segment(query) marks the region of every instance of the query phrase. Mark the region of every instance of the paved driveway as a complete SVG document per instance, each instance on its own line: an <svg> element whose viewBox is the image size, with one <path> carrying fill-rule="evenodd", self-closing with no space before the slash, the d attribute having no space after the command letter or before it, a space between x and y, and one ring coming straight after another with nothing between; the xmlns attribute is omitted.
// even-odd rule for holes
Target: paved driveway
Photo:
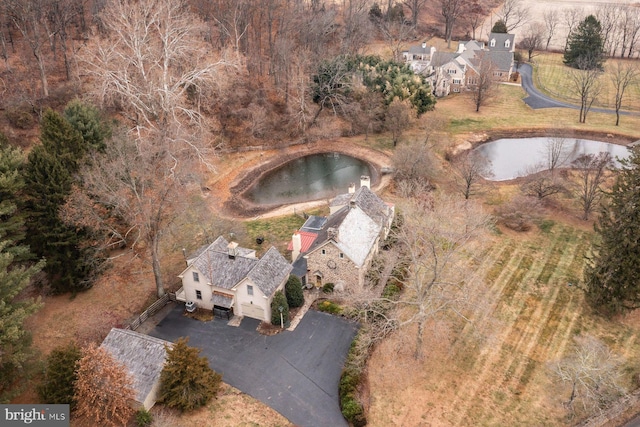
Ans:
<svg viewBox="0 0 640 427"><path fill-rule="evenodd" d="M226 320L216 319L210 322L202 322L184 317L182 305L178 305L148 335L171 341L183 336L189 336L189 345L202 348L202 354L208 357L211 368L223 375L223 381L256 398L283 415L298 426L348 426L339 409L338 396L339 378L346 354L357 329L355 325L344 320L321 312L309 311L293 332L285 331L273 336L264 336L255 331L259 322L245 317L239 327L227 326Z"/></svg>

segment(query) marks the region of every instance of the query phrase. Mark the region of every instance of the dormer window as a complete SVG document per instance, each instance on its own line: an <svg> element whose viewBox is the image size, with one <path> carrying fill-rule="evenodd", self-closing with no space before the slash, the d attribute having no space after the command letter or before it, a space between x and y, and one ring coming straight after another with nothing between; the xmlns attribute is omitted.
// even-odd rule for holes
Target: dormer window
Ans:
<svg viewBox="0 0 640 427"><path fill-rule="evenodd" d="M492 39L490 43L491 48L492 47L495 47L495 43L496 43L495 39Z"/></svg>
<svg viewBox="0 0 640 427"><path fill-rule="evenodd" d="M504 44L506 48L509 48L510 46L510 40L506 40Z"/></svg>

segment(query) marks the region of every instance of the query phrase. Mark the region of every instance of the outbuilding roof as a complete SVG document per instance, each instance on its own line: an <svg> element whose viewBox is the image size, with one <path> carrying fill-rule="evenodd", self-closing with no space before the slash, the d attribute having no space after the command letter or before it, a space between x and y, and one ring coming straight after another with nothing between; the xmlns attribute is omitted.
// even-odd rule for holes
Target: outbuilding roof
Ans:
<svg viewBox="0 0 640 427"><path fill-rule="evenodd" d="M156 338L129 330L113 328L101 344L120 364L124 365L132 378L136 401L144 403L147 397L158 380L166 359L166 347L171 347L172 343Z"/></svg>

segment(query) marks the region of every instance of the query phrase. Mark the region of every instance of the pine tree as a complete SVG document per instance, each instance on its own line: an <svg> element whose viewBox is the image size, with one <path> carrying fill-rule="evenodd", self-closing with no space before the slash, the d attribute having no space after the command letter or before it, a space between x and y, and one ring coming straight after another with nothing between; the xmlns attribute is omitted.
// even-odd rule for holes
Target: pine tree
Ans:
<svg viewBox="0 0 640 427"><path fill-rule="evenodd" d="M285 286L285 291L288 304L289 307L293 308L302 306L304 303L304 295L302 289L302 285L300 279L294 275L290 275L287 282Z"/></svg>
<svg viewBox="0 0 640 427"><path fill-rule="evenodd" d="M82 356L80 348L73 342L68 345L54 349L47 358L43 382L38 388L38 393L43 403L58 404L69 404L72 410L76 407L74 398L75 390L75 382L77 379L76 370L78 362Z"/></svg>
<svg viewBox="0 0 640 427"><path fill-rule="evenodd" d="M24 220L17 211L18 198L24 184L21 178L23 159L21 151L10 147L4 138L0 133L0 402L6 402L16 390L15 383L23 375L32 355L30 348L30 335L23 325L26 318L38 309L39 303L31 299L22 299L16 302L15 297L29 284L31 277L41 269L41 264L26 266L22 261L31 258L28 247L20 243L24 235L23 230Z"/></svg>
<svg viewBox="0 0 640 427"><path fill-rule="evenodd" d="M589 15L579 25L576 30L568 35L566 47L564 54L564 64L574 68L585 70L593 70L602 68L604 61L604 39L601 24L594 15Z"/></svg>
<svg viewBox="0 0 640 427"><path fill-rule="evenodd" d="M74 400L76 401L76 414L81 417L86 417L94 421L95 426L112 426L125 425L135 412L129 403L136 397L132 388L132 380L124 366L120 364L103 348L91 345L82 351L82 357L77 364Z"/></svg>
<svg viewBox="0 0 640 427"><path fill-rule="evenodd" d="M271 322L273 325L283 326L287 324L289 320L289 308L285 294L281 291L277 291L274 295L271 304ZM282 320L280 314L280 307L283 307L282 314ZM281 320L285 324L281 325Z"/></svg>
<svg viewBox="0 0 640 427"><path fill-rule="evenodd" d="M504 33L504 34L508 33L508 30L506 24L501 20L497 20L491 30L492 33Z"/></svg>
<svg viewBox="0 0 640 427"><path fill-rule="evenodd" d="M28 243L35 254L46 259L45 271L53 291L57 293L82 290L91 286L99 256L90 248L85 247L84 243L89 239L88 230L68 226L60 217L59 212L70 194L74 180L86 151L86 147L79 132L74 129L62 116L48 109L44 115L41 128L41 144L35 147L29 155L25 175L27 199L26 204L28 215L27 225L28 233Z"/></svg>
<svg viewBox="0 0 640 427"><path fill-rule="evenodd" d="M102 151L105 147L105 140L111 136L111 131L108 125L102 118L98 109L88 104L86 104L77 99L70 102L66 107L63 113L64 117L73 128L79 132L87 150L97 150Z"/></svg>
<svg viewBox="0 0 640 427"><path fill-rule="evenodd" d="M606 313L617 313L640 307L640 226L640 156L640 148L634 148L629 159L621 160L622 168L618 173L613 188L609 194L610 198L609 203L601 206L601 214L596 224L598 243L594 245L594 253L587 263L584 273L587 299L591 306Z"/></svg>
<svg viewBox="0 0 640 427"><path fill-rule="evenodd" d="M167 358L160 377L160 401L170 407L178 408L183 411L187 411L201 407L207 404L211 398L216 397L221 381L221 376L211 369L206 358L200 356L200 349L188 346L188 338L181 338L175 342L171 348L167 348Z"/></svg>

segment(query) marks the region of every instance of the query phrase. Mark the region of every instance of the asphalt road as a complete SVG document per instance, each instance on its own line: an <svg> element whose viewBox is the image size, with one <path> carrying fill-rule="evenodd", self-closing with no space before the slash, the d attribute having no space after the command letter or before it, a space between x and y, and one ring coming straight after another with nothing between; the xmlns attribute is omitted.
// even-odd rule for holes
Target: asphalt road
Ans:
<svg viewBox="0 0 640 427"><path fill-rule="evenodd" d="M357 329L356 325L334 316L311 310L305 314L304 318L293 332L285 331L273 336L263 336L256 331L259 321L245 317L239 327L227 326L226 320L216 319L210 322L202 322L183 316L183 305L177 305L148 335L174 342L178 337L189 336L189 345L202 349L202 354L208 358L211 368L223 375L223 381L254 397L280 413L296 425L307 427L348 426L339 409L338 387L341 370L349 348Z"/></svg>
<svg viewBox="0 0 640 427"><path fill-rule="evenodd" d="M536 89L532 80L532 67L528 64L521 64L518 70L520 73L523 90L527 91L528 97L523 101L533 109L552 108L567 108L579 110L579 106L564 102L547 96ZM589 112L596 112L608 114L615 114L615 110L600 108L590 108ZM639 115L636 112L620 111L620 115Z"/></svg>

